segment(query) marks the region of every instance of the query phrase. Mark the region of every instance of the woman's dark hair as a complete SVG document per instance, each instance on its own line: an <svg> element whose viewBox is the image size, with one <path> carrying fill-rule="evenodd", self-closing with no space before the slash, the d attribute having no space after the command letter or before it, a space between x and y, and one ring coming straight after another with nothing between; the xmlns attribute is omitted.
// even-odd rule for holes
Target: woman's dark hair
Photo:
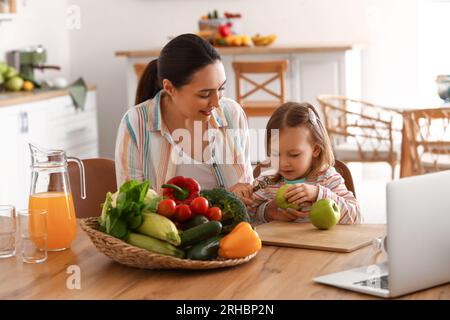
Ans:
<svg viewBox="0 0 450 320"><path fill-rule="evenodd" d="M204 67L221 59L220 54L211 44L194 34L183 34L173 39L165 45L160 54L159 58L151 61L146 67L139 81L136 93L135 103L138 104L154 97L162 88L162 79L169 79L176 89L184 85L188 84L191 80L194 73Z"/></svg>

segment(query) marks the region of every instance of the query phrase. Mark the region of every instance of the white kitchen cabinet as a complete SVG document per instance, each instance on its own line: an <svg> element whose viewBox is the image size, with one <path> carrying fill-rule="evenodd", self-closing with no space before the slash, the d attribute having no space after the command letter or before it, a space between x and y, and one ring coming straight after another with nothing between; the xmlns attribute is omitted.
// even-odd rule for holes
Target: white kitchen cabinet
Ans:
<svg viewBox="0 0 450 320"><path fill-rule="evenodd" d="M29 143L48 149L58 149L65 150L68 156L74 156L82 159L98 157L98 135L96 97L96 92L92 90L88 92L84 111L75 109L69 95L63 96L0 108L0 203L10 203L15 205L19 208L26 208L27 204L30 186L31 173L30 169L31 159L29 147Z"/></svg>
<svg viewBox="0 0 450 320"><path fill-rule="evenodd" d="M12 108L2 108L0 111L0 180L0 204L17 204L19 198L17 190L19 189L20 181L18 174L20 169L20 165L19 161L20 157L22 140L22 135L24 131L24 116L20 109Z"/></svg>

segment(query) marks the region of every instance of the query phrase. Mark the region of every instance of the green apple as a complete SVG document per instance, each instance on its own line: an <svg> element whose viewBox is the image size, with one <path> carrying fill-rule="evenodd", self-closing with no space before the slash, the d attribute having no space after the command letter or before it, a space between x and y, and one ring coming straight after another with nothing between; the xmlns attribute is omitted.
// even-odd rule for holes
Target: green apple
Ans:
<svg viewBox="0 0 450 320"><path fill-rule="evenodd" d="M5 86L6 89L10 91L20 91L23 85L24 81L21 77L17 76L15 76L6 81Z"/></svg>
<svg viewBox="0 0 450 320"><path fill-rule="evenodd" d="M288 201L285 196L286 190L287 188L291 186L290 184L286 184L284 185L278 189L275 199L276 203L279 208L286 209L291 208L297 210L301 207L297 204L292 203L288 202Z"/></svg>
<svg viewBox="0 0 450 320"><path fill-rule="evenodd" d="M18 71L14 68L12 67L8 67L4 73L3 74L3 75L6 80L8 80L18 75Z"/></svg>
<svg viewBox="0 0 450 320"><path fill-rule="evenodd" d="M0 62L0 75L4 75L2 74L5 73L7 71L8 67L8 65L4 62Z"/></svg>
<svg viewBox="0 0 450 320"><path fill-rule="evenodd" d="M339 208L336 203L337 202L327 198L319 200L313 204L311 208L309 217L312 224L319 229L324 230L330 229L338 223L341 215Z"/></svg>

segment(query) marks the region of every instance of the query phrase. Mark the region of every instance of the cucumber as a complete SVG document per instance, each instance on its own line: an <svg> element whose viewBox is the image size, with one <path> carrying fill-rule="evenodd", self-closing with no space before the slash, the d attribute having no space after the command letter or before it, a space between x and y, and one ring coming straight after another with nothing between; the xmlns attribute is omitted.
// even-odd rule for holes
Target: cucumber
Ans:
<svg viewBox="0 0 450 320"><path fill-rule="evenodd" d="M208 221L210 220L206 217L202 215L197 215L192 218L186 223L186 229L189 229L202 224L210 222Z"/></svg>
<svg viewBox="0 0 450 320"><path fill-rule="evenodd" d="M196 260L211 260L216 258L218 254L218 250L220 245L220 241L224 236L215 236L200 242L194 245L188 250L186 255L187 259Z"/></svg>
<svg viewBox="0 0 450 320"><path fill-rule="evenodd" d="M126 242L134 246L148 250L153 252L176 257L180 258L184 258L184 251L181 250L169 243L149 236L133 233L131 231L126 239Z"/></svg>
<svg viewBox="0 0 450 320"><path fill-rule="evenodd" d="M222 224L218 221L211 221L206 223L205 223L186 230L180 235L181 241L181 246L184 247L195 244L201 241L217 235L221 232Z"/></svg>

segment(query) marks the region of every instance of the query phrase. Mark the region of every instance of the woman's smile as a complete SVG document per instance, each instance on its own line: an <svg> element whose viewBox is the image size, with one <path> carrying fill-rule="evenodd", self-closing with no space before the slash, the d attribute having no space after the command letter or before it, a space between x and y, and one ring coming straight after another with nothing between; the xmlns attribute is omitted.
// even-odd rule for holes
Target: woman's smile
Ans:
<svg viewBox="0 0 450 320"><path fill-rule="evenodd" d="M206 110L200 110L200 113L206 116L210 116L211 115L214 108L210 108Z"/></svg>

